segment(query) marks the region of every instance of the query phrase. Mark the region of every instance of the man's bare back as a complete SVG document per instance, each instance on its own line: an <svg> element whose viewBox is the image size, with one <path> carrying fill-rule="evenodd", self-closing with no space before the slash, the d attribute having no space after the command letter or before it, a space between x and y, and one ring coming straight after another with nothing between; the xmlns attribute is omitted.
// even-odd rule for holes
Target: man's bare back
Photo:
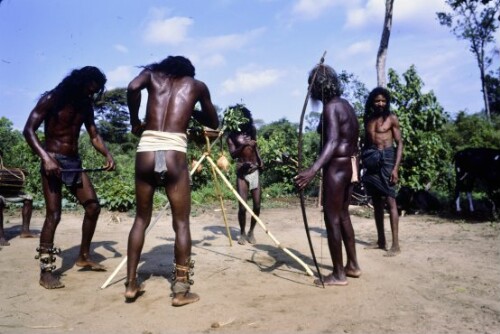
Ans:
<svg viewBox="0 0 500 334"><path fill-rule="evenodd" d="M137 134L136 129L140 131L147 130L181 133L186 132L195 104L200 101L202 109L213 108L210 99L209 91L205 84L191 77L173 77L161 72L154 72L148 69L144 69L129 85L129 105L131 117L131 122L133 125L132 133ZM141 89L147 89L148 93L148 101L147 105L145 125L139 129L136 128L141 124L138 117Z"/></svg>

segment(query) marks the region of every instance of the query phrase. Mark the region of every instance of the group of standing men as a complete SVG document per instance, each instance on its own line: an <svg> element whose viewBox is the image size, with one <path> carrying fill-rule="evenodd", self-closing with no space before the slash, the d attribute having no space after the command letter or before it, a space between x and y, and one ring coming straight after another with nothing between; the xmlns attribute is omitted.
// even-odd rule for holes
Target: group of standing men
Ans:
<svg viewBox="0 0 500 334"><path fill-rule="evenodd" d="M218 129L219 121L207 87L203 82L195 79L195 68L187 58L180 56L170 56L160 62L146 65L127 87L127 100L133 134L140 137L135 164L136 216L128 238L125 299L129 302L135 300L143 290L137 278L137 270L144 242L146 230L151 221L154 192L157 186L164 186L171 207L173 228L175 232L174 257L175 262L172 305L181 306L198 301L200 296L190 291L191 278L194 263L191 258L190 210L191 206L190 179L186 157L187 145L186 131L191 116L209 128ZM93 186L83 169L78 150L78 142L82 125L86 128L94 148L106 158L104 170L115 170L114 159L98 132L94 119L93 103L103 94L106 76L97 67L87 66L73 71L53 89L43 94L29 116L23 132L28 144L41 160L42 185L46 206L46 217L41 231L37 257L40 262L40 285L48 289L60 288L64 286L55 272L55 255L61 251L53 245L55 232L61 218L62 187L63 183L85 209L80 250L75 265L93 270L106 270L103 266L90 258L90 246L100 211L100 206ZM299 173L294 180L298 188L303 189L314 177L319 170L323 168L324 212L329 247L333 263L333 273L324 278L327 285L347 285L346 276L359 277L361 273L356 254L354 234L348 210L352 189L351 176L357 171L352 158L358 154L358 122L351 104L341 97L342 89L335 71L327 65L318 65L310 74L311 97L324 103L321 125L322 149L318 159L311 167ZM386 249L383 231L384 200L390 206L393 243L390 254L399 253L394 186L398 178L398 169L402 154L401 136L397 117L389 111L390 98L386 90L377 87L368 98L365 123L366 139L362 156L374 164L367 166L366 182L374 201L376 226L379 233L376 247ZM254 214L260 213L260 191L259 172L264 167L256 145L256 132L250 111L243 107L243 112L248 121L239 132L229 134L227 141L231 156L237 160L237 186L239 194L246 200L249 190L252 196ZM255 243L254 229L257 221L252 217L248 234L246 228L246 209L240 205L238 216L241 233L238 243ZM145 120L141 121L139 117L142 90L147 90L148 96ZM347 264L343 267L342 252L342 240L346 246ZM44 143L38 138L37 129L44 124ZM198 102L202 110L194 109Z"/></svg>

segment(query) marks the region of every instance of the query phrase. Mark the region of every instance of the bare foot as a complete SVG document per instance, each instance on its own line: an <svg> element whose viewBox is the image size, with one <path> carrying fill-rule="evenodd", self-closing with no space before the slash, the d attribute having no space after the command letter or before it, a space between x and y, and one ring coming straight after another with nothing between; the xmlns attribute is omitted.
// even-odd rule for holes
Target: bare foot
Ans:
<svg viewBox="0 0 500 334"><path fill-rule="evenodd" d="M248 233L246 240L247 238L247 241L251 244L256 244L256 239L253 233L254 232L249 232L249 235Z"/></svg>
<svg viewBox="0 0 500 334"><path fill-rule="evenodd" d="M34 234L29 231L23 231L22 233L21 231L20 238L33 238L38 237L38 236Z"/></svg>
<svg viewBox="0 0 500 334"><path fill-rule="evenodd" d="M175 293L173 294L172 305L176 307L185 305L196 302L201 298L195 293L188 292L184 292L182 293Z"/></svg>
<svg viewBox="0 0 500 334"><path fill-rule="evenodd" d="M3 237L1 237L0 240L0 246L8 246L11 244Z"/></svg>
<svg viewBox="0 0 500 334"><path fill-rule="evenodd" d="M323 282L325 286L344 286L348 285L348 281L346 280L340 280L336 278L331 274L323 278ZM321 283L320 279L316 279L314 282L314 284L319 285L321 285Z"/></svg>
<svg viewBox="0 0 500 334"><path fill-rule="evenodd" d="M243 245L247 244L246 243L247 237L245 233L244 233L242 234L241 234L238 240L238 244Z"/></svg>
<svg viewBox="0 0 500 334"><path fill-rule="evenodd" d="M86 270L97 271L106 271L107 269L106 267L100 264L93 261L89 260L78 259L75 264L77 266L82 268Z"/></svg>
<svg viewBox="0 0 500 334"><path fill-rule="evenodd" d="M399 247L392 247L391 249L387 251L387 253L383 256L388 257L393 257L401 253L401 251Z"/></svg>
<svg viewBox="0 0 500 334"><path fill-rule="evenodd" d="M364 249L376 249L387 250L385 244L380 244L377 242L373 243L372 243L364 247Z"/></svg>
<svg viewBox="0 0 500 334"><path fill-rule="evenodd" d="M144 284L137 285L137 284L138 283L135 282L131 283L127 283L125 284L126 288L126 290L124 294L126 302L129 303L135 302L135 300L139 297L144 294L145 290L144 289Z"/></svg>
<svg viewBox="0 0 500 334"><path fill-rule="evenodd" d="M358 278L360 277L362 273L360 269L355 269L347 268L346 266L345 271L347 277Z"/></svg>
<svg viewBox="0 0 500 334"><path fill-rule="evenodd" d="M60 281L58 276L55 275L50 272L44 272L40 274L40 278L39 283L42 286L47 289L54 289L63 288L65 285Z"/></svg>

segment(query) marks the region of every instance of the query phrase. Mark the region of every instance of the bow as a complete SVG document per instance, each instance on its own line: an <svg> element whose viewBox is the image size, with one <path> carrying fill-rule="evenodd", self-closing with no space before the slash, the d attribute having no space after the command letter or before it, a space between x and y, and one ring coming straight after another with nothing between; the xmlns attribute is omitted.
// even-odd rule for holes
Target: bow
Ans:
<svg viewBox="0 0 500 334"><path fill-rule="evenodd" d="M299 128L298 145L298 158L297 163L299 173L302 169L302 164L303 160L302 156L303 144L303 124L305 113L310 95L312 87L314 83L319 66L318 66L312 77L310 84L309 84L302 111L300 118ZM310 235L306 212L304 195L302 190L303 189L299 190L300 204L306 233L313 261L315 265L321 283L324 289L325 288L324 281L317 262L315 254ZM318 65L322 65L324 62L324 58L326 54L326 50L322 56Z"/></svg>

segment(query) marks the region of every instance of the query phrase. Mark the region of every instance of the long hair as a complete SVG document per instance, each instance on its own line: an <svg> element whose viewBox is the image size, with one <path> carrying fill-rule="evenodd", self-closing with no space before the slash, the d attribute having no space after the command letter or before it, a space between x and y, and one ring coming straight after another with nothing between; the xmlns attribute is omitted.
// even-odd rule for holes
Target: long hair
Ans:
<svg viewBox="0 0 500 334"><path fill-rule="evenodd" d="M308 79L308 83L311 84L314 75L316 72L316 76L314 82L311 87L311 96L313 99L325 102L329 101L335 97L341 96L343 92L343 88L341 84L337 74L333 68L327 65L320 64L314 67L310 72Z"/></svg>
<svg viewBox="0 0 500 334"><path fill-rule="evenodd" d="M391 99L390 92L386 88L382 87L375 87L370 93L366 101L365 106L364 122L365 124L370 120L372 116L376 115L373 106L375 98L379 95L383 95L387 102L385 107L381 114L376 116L382 116L384 120L391 114L390 107Z"/></svg>
<svg viewBox="0 0 500 334"><path fill-rule="evenodd" d="M143 68L158 72L162 72L168 75L175 77L184 77L186 76L194 78L195 74L195 69L190 60L182 56L168 56L167 58L158 63L153 63L148 65L142 66Z"/></svg>
<svg viewBox="0 0 500 334"><path fill-rule="evenodd" d="M240 130L242 130L237 133L244 133L248 135L252 138L255 138L256 134L255 125L254 127L254 122L251 111L243 105L241 104L236 104L236 105L229 107L231 108L240 109L244 117L248 119L249 120L245 123L240 125Z"/></svg>
<svg viewBox="0 0 500 334"><path fill-rule="evenodd" d="M55 109L58 110L68 104L77 104L83 101L82 100L88 98L81 94L87 85L94 82L98 85L98 92L99 96L103 93L107 79L103 72L95 66L86 66L80 69L74 69L52 90L45 93L41 96L45 96L49 94L53 94L55 99Z"/></svg>

